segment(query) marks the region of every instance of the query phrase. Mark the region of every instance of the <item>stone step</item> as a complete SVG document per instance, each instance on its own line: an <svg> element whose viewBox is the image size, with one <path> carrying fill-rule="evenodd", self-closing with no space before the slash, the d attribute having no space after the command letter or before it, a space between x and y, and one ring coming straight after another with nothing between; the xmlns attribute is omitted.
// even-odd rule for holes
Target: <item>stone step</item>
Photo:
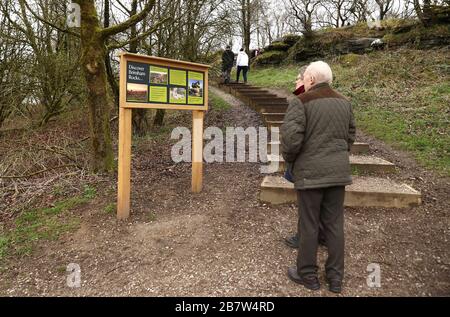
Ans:
<svg viewBox="0 0 450 317"><path fill-rule="evenodd" d="M352 145L351 149L351 153L354 154L361 154L369 152L369 144L367 143L356 142ZM267 151L269 154L272 153L272 145L278 145L278 149L280 149L280 142L278 141L276 142L268 142L268 147Z"/></svg>
<svg viewBox="0 0 450 317"><path fill-rule="evenodd" d="M395 171L395 164L392 163L380 158L372 156L350 155L350 163L353 170L356 170L356 173L374 173L378 172L387 173L391 173ZM280 155L268 154L268 163L278 161L279 166L278 171L283 173L285 170L285 163L283 157Z"/></svg>
<svg viewBox="0 0 450 317"><path fill-rule="evenodd" d="M392 207L399 208L413 206L421 205L421 193L406 184L400 184L388 179L369 177L359 177L353 177L353 184L346 187L346 191L344 205L351 207ZM266 176L261 184L260 199L263 202L274 204L293 203L297 203L297 192L294 188L294 184L287 181L282 176Z"/></svg>

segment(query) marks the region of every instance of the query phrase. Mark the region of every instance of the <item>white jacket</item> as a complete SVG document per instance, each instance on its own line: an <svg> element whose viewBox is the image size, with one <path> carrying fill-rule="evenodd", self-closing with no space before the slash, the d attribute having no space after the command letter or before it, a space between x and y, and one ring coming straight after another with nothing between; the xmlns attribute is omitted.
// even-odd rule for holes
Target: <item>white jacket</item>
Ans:
<svg viewBox="0 0 450 317"><path fill-rule="evenodd" d="M236 65L239 66L248 66L249 64L249 60L248 55L244 52L246 51L241 51L238 53Z"/></svg>

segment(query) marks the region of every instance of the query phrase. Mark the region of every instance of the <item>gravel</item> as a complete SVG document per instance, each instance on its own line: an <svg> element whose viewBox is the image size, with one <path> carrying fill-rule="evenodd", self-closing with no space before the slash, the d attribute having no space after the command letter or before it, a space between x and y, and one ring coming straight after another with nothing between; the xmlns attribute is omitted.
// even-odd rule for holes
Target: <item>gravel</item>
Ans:
<svg viewBox="0 0 450 317"><path fill-rule="evenodd" d="M99 197L87 206L72 212L81 219L77 232L65 235L57 241L42 241L31 257L9 259L4 270L0 271L0 295L9 296L336 296L326 290L323 268L326 255L326 249L319 249L320 278L323 285L320 291L312 292L290 281L286 276L287 268L295 263L297 252L284 245L283 239L296 231L297 211L294 205L270 206L258 201L259 187L264 175L260 174L258 163L214 163L205 165L203 192L195 195L190 192L190 164L173 164L170 159L171 140L165 139L160 142L149 140L134 147L132 182L132 215L127 221L117 221L114 215L105 213L104 206L115 200L115 179L99 190ZM372 154L388 159L401 167L401 173L394 175L395 180L407 182L424 194L423 205L413 208L398 209L378 208L346 208L345 226L346 238L346 271L343 296L450 296L449 265L449 182L418 166L407 154L391 149L382 143L360 133L358 140L371 142ZM205 126L219 124L226 120L238 126L261 125L260 117L230 96L225 96L234 107L222 115L209 110ZM81 288L68 288L66 266L70 263L78 263L81 269ZM381 271L381 288L369 288L366 282L368 275L367 266L372 263L380 264ZM177 120L189 126L190 114L186 113Z"/></svg>

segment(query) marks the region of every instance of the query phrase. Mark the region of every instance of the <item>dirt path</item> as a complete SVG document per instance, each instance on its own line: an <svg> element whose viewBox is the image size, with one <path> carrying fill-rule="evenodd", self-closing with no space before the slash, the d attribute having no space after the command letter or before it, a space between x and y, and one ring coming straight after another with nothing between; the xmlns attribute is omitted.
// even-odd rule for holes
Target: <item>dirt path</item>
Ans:
<svg viewBox="0 0 450 317"><path fill-rule="evenodd" d="M9 270L0 273L0 295L15 296L19 295L86 296L93 295L128 296L334 296L326 290L323 272L325 250L321 248L319 258L322 289L317 292L311 292L290 281L286 275L287 267L295 263L296 251L285 246L281 240L295 231L297 212L293 205L270 207L258 202L259 186L263 177L256 163L222 163L206 164L204 174L204 191L197 195L190 194L190 164L173 164L170 159L170 142L165 140L157 145L151 141L139 144L134 150L133 164L132 217L126 222L117 222L112 214L106 214L101 207L108 201L114 201L115 183L103 189L103 195L81 210L73 211L82 219L79 230L57 241L43 242L33 256L12 261ZM406 168L406 177L421 177L413 184L425 194L424 205L414 209L346 208L346 273L343 296L450 295L449 252L448 180L436 179L433 174L413 165L414 161L402 153L389 150L391 160ZM234 106L224 114L217 115L211 110L207 115L206 126L224 123L247 127L261 124L258 116L234 98L212 88L214 92L222 96ZM81 268L82 287L78 289L67 288L65 267L70 263L78 263ZM366 285L367 265L373 262L381 264L381 289L371 289ZM376 151L387 152L387 148L380 142L371 142ZM188 116L179 120L189 122Z"/></svg>

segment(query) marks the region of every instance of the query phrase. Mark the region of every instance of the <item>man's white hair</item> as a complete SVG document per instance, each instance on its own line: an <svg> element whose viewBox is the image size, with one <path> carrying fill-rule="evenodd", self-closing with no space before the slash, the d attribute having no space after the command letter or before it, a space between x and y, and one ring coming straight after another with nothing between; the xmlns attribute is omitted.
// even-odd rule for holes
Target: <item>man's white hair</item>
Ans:
<svg viewBox="0 0 450 317"><path fill-rule="evenodd" d="M326 63L322 61L318 61L310 63L305 72L305 73L314 78L316 84L322 83L326 83L331 84L333 79L333 75L330 66Z"/></svg>

